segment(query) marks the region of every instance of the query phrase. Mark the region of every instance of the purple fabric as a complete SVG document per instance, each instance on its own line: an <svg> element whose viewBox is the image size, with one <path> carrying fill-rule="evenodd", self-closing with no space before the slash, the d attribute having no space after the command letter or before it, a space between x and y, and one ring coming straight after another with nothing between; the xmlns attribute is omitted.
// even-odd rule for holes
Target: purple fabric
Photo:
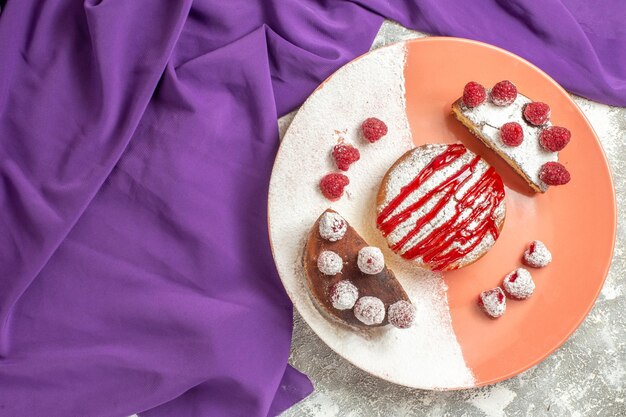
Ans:
<svg viewBox="0 0 626 417"><path fill-rule="evenodd" d="M625 16L620 1L604 1L602 11L581 1L558 2L510 1L454 2L447 1L229 0L83 0L9 0L0 17L0 248L0 417L126 416L141 411L143 416L273 416L311 392L307 378L287 365L293 310L276 274L268 243L266 221L267 184L278 143L276 118L297 106L324 78L353 57L368 50L384 15L428 32L476 38L501 45L534 61L573 91L609 103L626 104L626 37L621 24Z"/></svg>

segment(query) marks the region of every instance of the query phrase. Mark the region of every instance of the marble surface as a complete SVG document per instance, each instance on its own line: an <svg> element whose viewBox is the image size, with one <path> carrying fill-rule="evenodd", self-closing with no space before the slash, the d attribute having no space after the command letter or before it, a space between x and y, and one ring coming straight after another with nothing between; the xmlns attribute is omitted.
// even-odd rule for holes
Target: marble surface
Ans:
<svg viewBox="0 0 626 417"><path fill-rule="evenodd" d="M495 385L478 389L446 392L421 391L398 386L369 375L344 360L328 348L296 313L290 364L310 376L315 386L315 393L284 413L281 417L438 416L487 416L491 417L514 416L626 416L626 286L623 281L626 270L626 226L624 220L619 220L615 253L609 275L600 296L590 314L581 326L563 346L537 366L513 378ZM575 101L587 116L599 136L613 171L618 203L618 218L626 219L626 108L609 107L573 95ZM385 22L373 44L372 49L397 41L427 36L404 28L392 22ZM291 113L279 120L281 138L293 117Z"/></svg>

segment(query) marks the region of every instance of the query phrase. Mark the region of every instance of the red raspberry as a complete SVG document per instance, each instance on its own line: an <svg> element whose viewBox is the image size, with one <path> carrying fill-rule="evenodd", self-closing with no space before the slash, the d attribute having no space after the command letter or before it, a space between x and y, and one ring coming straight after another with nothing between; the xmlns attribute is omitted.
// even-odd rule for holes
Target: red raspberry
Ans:
<svg viewBox="0 0 626 417"><path fill-rule="evenodd" d="M323 177L320 182L320 189L323 195L328 199L332 201L338 200L343 194L344 189L349 183L349 178L343 174L339 173L331 173Z"/></svg>
<svg viewBox="0 0 626 417"><path fill-rule="evenodd" d="M341 143L334 146L332 152L332 156L334 157L336 164L339 169L343 171L347 171L350 165L360 159L360 151L350 144L345 144Z"/></svg>
<svg viewBox="0 0 626 417"><path fill-rule="evenodd" d="M561 164L557 162L546 162L542 167L539 176L542 181L549 185L561 185L565 184L569 182L571 178L570 174L565 167Z"/></svg>
<svg viewBox="0 0 626 417"><path fill-rule="evenodd" d="M370 142L370 143L374 143L387 134L388 130L387 126L384 122L379 119L375 118L368 118L362 123L361 128L364 138Z"/></svg>
<svg viewBox="0 0 626 417"><path fill-rule="evenodd" d="M500 106L507 106L514 102L517 96L517 88L511 81L505 80L494 85L490 92L490 96L491 100L495 105Z"/></svg>
<svg viewBox="0 0 626 417"><path fill-rule="evenodd" d="M515 147L520 145L523 141L523 130L520 124L516 122L508 122L501 126L500 131L500 138L503 143L509 146Z"/></svg>
<svg viewBox="0 0 626 417"><path fill-rule="evenodd" d="M472 81L465 85L462 99L464 104L469 108L473 108L481 104L485 101L486 97L486 92L484 87L480 84L476 82Z"/></svg>
<svg viewBox="0 0 626 417"><path fill-rule="evenodd" d="M525 120L529 123L533 125L538 126L545 124L548 120L550 116L550 108L547 103L537 102L532 102L525 105L523 111L523 115Z"/></svg>
<svg viewBox="0 0 626 417"><path fill-rule="evenodd" d="M497 318L503 315L506 309L506 302L505 295L502 289L498 287L484 291L479 295L478 300L478 304L483 311L492 318Z"/></svg>
<svg viewBox="0 0 626 417"><path fill-rule="evenodd" d="M552 126L542 130L540 134L539 141L543 148L549 151L556 152L561 150L569 143L571 136L571 132L567 128L556 126Z"/></svg>

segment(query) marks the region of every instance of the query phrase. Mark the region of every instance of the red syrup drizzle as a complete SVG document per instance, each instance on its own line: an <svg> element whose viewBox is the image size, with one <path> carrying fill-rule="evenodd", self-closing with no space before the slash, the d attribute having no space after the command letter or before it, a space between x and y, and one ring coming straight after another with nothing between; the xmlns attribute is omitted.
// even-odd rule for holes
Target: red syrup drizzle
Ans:
<svg viewBox="0 0 626 417"><path fill-rule="evenodd" d="M489 232L496 241L499 231L495 220L495 211L504 198L504 188L501 178L491 166L476 183L472 185L456 205L456 213L451 218L405 252L400 255L406 259L413 259L421 256L423 261L436 271L445 270L474 249ZM445 151L433 159L409 184L402 188L400 192L381 212L377 219L377 225L385 237L438 193L444 193L431 210L417 220L412 230L392 247L393 251L398 251L407 244L409 240L415 236L423 226L434 219L440 211L466 182L471 176L480 160L477 156L417 201L395 215L388 218L395 209L400 206L405 199L437 171L449 165L464 154L467 149L462 145L450 145ZM467 208L472 210L466 218L460 217ZM467 228L475 221L480 221L472 230ZM448 250L454 243L458 243L460 247Z"/></svg>

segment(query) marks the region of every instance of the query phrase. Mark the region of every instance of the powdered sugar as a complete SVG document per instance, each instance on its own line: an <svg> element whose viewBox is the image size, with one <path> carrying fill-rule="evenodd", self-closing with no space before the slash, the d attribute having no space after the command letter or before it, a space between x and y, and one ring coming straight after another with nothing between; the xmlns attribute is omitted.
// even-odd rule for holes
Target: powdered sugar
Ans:
<svg viewBox="0 0 626 417"><path fill-rule="evenodd" d="M503 287L507 294L509 294L512 298L521 299L525 299L529 297L533 294L535 288L535 284L529 271L523 268L517 268L517 269L506 275L503 281Z"/></svg>
<svg viewBox="0 0 626 417"><path fill-rule="evenodd" d="M353 308L357 300L359 295L358 288L349 281L347 280L343 280L338 282L331 288L330 293L331 302L334 308L341 310L345 310Z"/></svg>
<svg viewBox="0 0 626 417"><path fill-rule="evenodd" d="M525 251L523 256L523 260L525 264L532 267L539 268L547 266L552 260L552 254L548 249L543 242L536 240L530 243L529 248Z"/></svg>
<svg viewBox="0 0 626 417"><path fill-rule="evenodd" d="M379 298L370 296L364 296L358 299L354 307L354 315L358 320L367 325L379 324L383 322L385 317L385 307L383 302Z"/></svg>
<svg viewBox="0 0 626 417"><path fill-rule="evenodd" d="M440 274L432 273L405 261L388 249L386 241L376 228L376 195L383 175L398 158L413 146L405 108L404 89L404 70L405 50L403 44L396 44L373 52L341 69L308 99L294 119L279 151L270 186L269 204L270 234L277 267L287 291L302 316L317 334L334 350L360 368L394 382L418 388L435 389L467 387L474 385L474 379L464 360L453 330L447 304L446 287ZM329 206L341 213L369 244L381 248L387 265L393 271L417 309L418 322L407 330L398 330L390 326L374 328L365 333L338 326L319 313L308 294L302 263L302 255L307 234L319 215ZM341 137L359 148L362 158L348 169L350 184L340 201L330 203L320 194L318 187L319 180L325 173L337 170L329 152ZM359 136L360 124L369 117L378 117L388 125L388 133L376 143L370 143Z"/></svg>
<svg viewBox="0 0 626 417"><path fill-rule="evenodd" d="M558 153L546 151L539 143L539 136L543 127L550 126L550 122L540 127L529 125L523 118L523 109L524 105L531 102L530 98L518 93L516 100L509 106L498 106L488 100L474 108L469 108L462 105L461 109L464 116L477 125L484 138L496 149L504 154L517 164L527 177L541 189L545 191L548 187L539 177L539 173L544 163L552 161L558 161ZM499 128L506 122L516 122L522 126L524 138L522 144L516 147L507 146L500 141Z"/></svg>

